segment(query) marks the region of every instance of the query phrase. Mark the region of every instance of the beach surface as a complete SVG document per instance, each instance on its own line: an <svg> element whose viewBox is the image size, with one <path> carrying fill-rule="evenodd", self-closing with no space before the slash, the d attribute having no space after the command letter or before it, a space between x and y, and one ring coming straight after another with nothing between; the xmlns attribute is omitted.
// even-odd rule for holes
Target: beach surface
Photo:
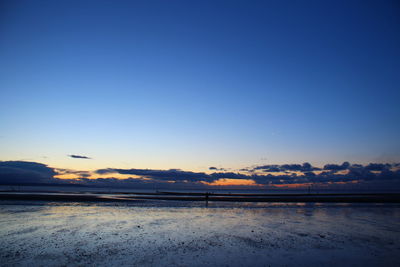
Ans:
<svg viewBox="0 0 400 267"><path fill-rule="evenodd" d="M260 204L250 203L211 203L207 208L195 202L169 202L164 206L155 203L146 205L122 203L93 203L13 201L0 201L0 266L198 266L396 266L400 266L400 206L396 204L362 204L264 203Z"/></svg>

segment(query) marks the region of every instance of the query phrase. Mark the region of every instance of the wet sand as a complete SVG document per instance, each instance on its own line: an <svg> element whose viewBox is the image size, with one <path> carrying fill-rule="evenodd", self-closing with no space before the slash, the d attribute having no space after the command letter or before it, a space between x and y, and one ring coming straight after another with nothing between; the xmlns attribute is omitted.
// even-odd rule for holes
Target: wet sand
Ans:
<svg viewBox="0 0 400 267"><path fill-rule="evenodd" d="M396 204L317 204L251 203L247 206L226 202L212 202L209 208L192 206L191 202L183 202L186 206L153 207L143 206L137 203L130 205L120 202L79 202L0 201L0 266L171 266L365 266L400 266L400 206Z"/></svg>

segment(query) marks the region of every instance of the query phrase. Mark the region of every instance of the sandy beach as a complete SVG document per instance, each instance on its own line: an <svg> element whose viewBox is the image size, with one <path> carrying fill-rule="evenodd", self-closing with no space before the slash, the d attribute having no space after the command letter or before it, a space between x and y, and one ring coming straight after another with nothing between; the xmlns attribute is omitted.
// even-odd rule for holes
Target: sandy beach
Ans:
<svg viewBox="0 0 400 267"><path fill-rule="evenodd" d="M189 202L180 202L175 207L172 201L166 206L112 203L36 202L1 201L0 210L0 266L164 266L361 266L400 266L400 233L399 229L400 211L398 204L321 204L301 203L293 204L277 203L249 204L217 203L211 202L208 208Z"/></svg>

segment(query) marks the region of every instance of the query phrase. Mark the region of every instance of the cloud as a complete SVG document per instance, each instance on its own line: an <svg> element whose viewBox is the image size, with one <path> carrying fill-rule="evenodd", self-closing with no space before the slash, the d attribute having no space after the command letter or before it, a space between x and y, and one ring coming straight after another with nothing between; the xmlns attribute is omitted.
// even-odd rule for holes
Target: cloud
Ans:
<svg viewBox="0 0 400 267"><path fill-rule="evenodd" d="M395 185L398 189L400 185L400 170L396 171L387 170L376 174L363 169L354 169L350 174L337 174L330 172L324 172L317 174L312 172L301 176L293 174L277 175L268 174L264 175L249 175L234 173L213 173L209 175L204 174L208 182L223 179L250 179L254 181L259 185L268 186L284 185L297 184L301 185L316 184L332 186L338 183L351 183L356 181L359 184L371 184L377 188L383 185L388 189L393 189ZM147 174L147 178L151 176L151 179L135 178L119 179L115 178L79 179L78 183L83 185L105 187L137 188L166 189L185 189L192 188L205 189L209 187L205 184L201 183L199 179L191 179L186 176L185 180L169 178L156 179L155 176ZM168 170L164 172L170 172Z"/></svg>
<svg viewBox="0 0 400 267"><path fill-rule="evenodd" d="M342 165L332 164L326 164L323 169L325 170L336 171L346 170L350 167L350 163L348 162L343 162Z"/></svg>
<svg viewBox="0 0 400 267"><path fill-rule="evenodd" d="M258 183L267 185L280 184L299 184L316 183L320 183L328 185L333 183L346 182L356 182L361 184L364 182L369 182L373 181L377 182L384 181L390 181L396 180L400 182L400 170L393 171L386 169L382 172L374 173L370 171L364 167L360 167L350 167L348 174L338 174L334 172L322 172L318 174L311 172L302 173L305 174L301 176L285 175L280 175L276 176L268 175L261 175L253 176L253 180Z"/></svg>
<svg viewBox="0 0 400 267"><path fill-rule="evenodd" d="M267 165L257 166L252 169L255 170L261 170L264 172L282 172L291 171L306 172L311 171L320 170L320 168L315 167L310 164L310 163L307 162L302 164L293 164L273 165Z"/></svg>
<svg viewBox="0 0 400 267"><path fill-rule="evenodd" d="M242 168L240 169L239 170L239 171L244 172L254 172L254 170L249 168Z"/></svg>
<svg viewBox="0 0 400 267"><path fill-rule="evenodd" d="M209 175L212 179L216 180L221 179L251 179L252 175L240 174L241 173L227 172L219 172L217 173L215 172Z"/></svg>
<svg viewBox="0 0 400 267"><path fill-rule="evenodd" d="M278 165L261 165L263 166L258 166L252 169L253 171L256 170L261 170L265 172L281 172L280 166Z"/></svg>
<svg viewBox="0 0 400 267"><path fill-rule="evenodd" d="M127 175L133 175L152 179L156 180L171 181L175 181L198 182L202 181L207 182L212 182L221 179L252 179L255 175L248 175L239 173L229 172L216 172L209 174L202 172L198 172L184 171L177 169L163 170L141 169L115 169L110 168L106 169L100 169L94 172L102 175L107 174L111 174L115 173Z"/></svg>
<svg viewBox="0 0 400 267"><path fill-rule="evenodd" d="M340 165L334 164L328 164L324 166L324 171L320 172L313 171L320 168L314 167L307 163L301 164L267 165L256 167L265 170L279 169L280 173L275 172L267 173L253 172L241 173L221 171L211 173L199 172L185 171L178 169L161 170L153 169L122 169L114 168L100 169L93 172L64 169L56 169L40 163L24 161L0 161L0 184L59 184L63 183L96 186L142 188L205 188L207 185L203 182L210 183L223 179L240 179L251 180L260 185L266 186L298 184L321 184L329 186L339 183L368 184L375 183L375 185L386 183L389 189L393 185L400 186L400 169L394 164L371 163L367 165L344 163ZM78 179L70 179L66 180L54 178L55 175L62 175L65 174L74 174L78 176ZM127 179L118 179L113 177L113 174L120 174L127 175ZM107 175L112 176L108 178L96 178L96 174ZM348 172L339 172L336 170L345 170ZM291 170L286 173L282 170Z"/></svg>
<svg viewBox="0 0 400 267"><path fill-rule="evenodd" d="M175 181L184 181L182 180L191 181L206 181L210 182L214 179L209 175L203 172L198 172L184 171L177 169L163 170L141 169L116 169L110 168L108 169L101 169L96 171L97 174L109 174L116 173L130 175L134 175L153 179Z"/></svg>
<svg viewBox="0 0 400 267"><path fill-rule="evenodd" d="M65 169L58 168L56 169L55 169L58 175L73 174L79 176L81 178L86 178L91 176L91 172L87 171L81 171L77 170Z"/></svg>
<svg viewBox="0 0 400 267"><path fill-rule="evenodd" d="M35 162L21 161L0 161L0 183L3 184L43 183L54 183L58 181L54 177L57 173L54 169L47 166L47 165Z"/></svg>
<svg viewBox="0 0 400 267"><path fill-rule="evenodd" d="M223 168L213 167L209 167L209 170L221 171L225 171L227 170Z"/></svg>
<svg viewBox="0 0 400 267"><path fill-rule="evenodd" d="M270 173L266 175L254 173L251 175L246 175L248 179L252 179L257 183L263 185L294 184L301 184L318 183L327 185L331 185L337 183L355 182L360 184L373 182L380 183L383 181L387 182L396 180L396 181L400 182L400 170L396 170L396 164L371 163L365 166L360 164L351 164L348 162L344 162L340 165L336 164L326 164L323 169L315 167L308 163L298 164L268 165L256 166L251 170L262 170L264 173ZM272 175L272 173L277 173L279 172L284 174ZM337 173L344 170L348 171L344 173ZM315 172L315 171L324 170L321 172Z"/></svg>
<svg viewBox="0 0 400 267"><path fill-rule="evenodd" d="M365 168L368 170L373 171L381 171L386 170L391 168L393 166L390 164L374 163L372 163L368 164Z"/></svg>
<svg viewBox="0 0 400 267"><path fill-rule="evenodd" d="M77 159L92 159L90 157L78 155L75 155L71 154L73 155L68 155L69 157Z"/></svg>

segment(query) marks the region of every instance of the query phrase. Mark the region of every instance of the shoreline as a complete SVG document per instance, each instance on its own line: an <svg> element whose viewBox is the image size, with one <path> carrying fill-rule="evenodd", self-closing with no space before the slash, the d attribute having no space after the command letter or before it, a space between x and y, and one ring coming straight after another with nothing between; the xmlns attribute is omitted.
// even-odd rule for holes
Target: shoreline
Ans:
<svg viewBox="0 0 400 267"><path fill-rule="evenodd" d="M195 201L209 202L213 201L218 202L272 202L270 203L282 202L289 203L287 202L307 203L311 202L320 203L400 203L400 194L391 193L387 194L205 194L199 195L199 193L176 193L171 192L165 193L139 193L141 194L130 193L128 197L127 194L113 193L88 193L84 194L68 193L42 193L7 192L9 193L0 193L0 200L14 200L37 201L54 201L77 202L144 202L148 200Z"/></svg>

